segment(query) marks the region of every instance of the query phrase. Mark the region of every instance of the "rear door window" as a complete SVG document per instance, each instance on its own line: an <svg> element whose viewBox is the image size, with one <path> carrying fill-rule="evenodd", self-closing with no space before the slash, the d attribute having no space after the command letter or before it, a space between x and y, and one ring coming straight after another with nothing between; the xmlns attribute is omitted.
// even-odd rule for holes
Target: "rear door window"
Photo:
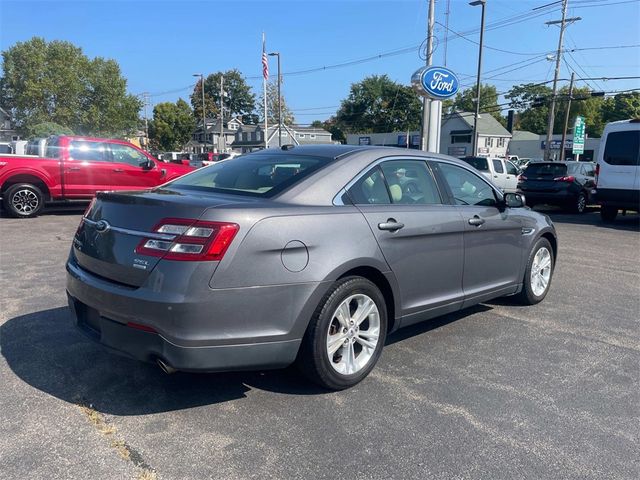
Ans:
<svg viewBox="0 0 640 480"><path fill-rule="evenodd" d="M475 168L480 171L489 171L489 167L488 162L486 158L478 157L467 157L461 159L464 161Z"/></svg>
<svg viewBox="0 0 640 480"><path fill-rule="evenodd" d="M348 191L349 196L355 205L374 204L391 204L390 195L381 170L379 166L376 166L351 186Z"/></svg>
<svg viewBox="0 0 640 480"><path fill-rule="evenodd" d="M397 204L438 204L442 203L436 183L424 161L414 160L390 160L382 163L381 166L390 194L392 203Z"/></svg>
<svg viewBox="0 0 640 480"><path fill-rule="evenodd" d="M638 166L640 163L640 130L633 131L622 131L609 133L607 137L603 159L606 164L624 166Z"/></svg>
<svg viewBox="0 0 640 480"><path fill-rule="evenodd" d="M97 142L75 140L70 142L69 147L69 156L70 160L97 162L109 162L106 145L105 143Z"/></svg>

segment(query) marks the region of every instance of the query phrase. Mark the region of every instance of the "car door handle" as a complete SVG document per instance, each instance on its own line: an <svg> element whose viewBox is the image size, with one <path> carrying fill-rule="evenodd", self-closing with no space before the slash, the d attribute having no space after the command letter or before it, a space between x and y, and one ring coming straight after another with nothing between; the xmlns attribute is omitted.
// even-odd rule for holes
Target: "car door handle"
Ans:
<svg viewBox="0 0 640 480"><path fill-rule="evenodd" d="M386 221L388 222L379 223L377 227L381 230L394 232L404 227L404 223L396 222L396 220L392 218L391 218Z"/></svg>
<svg viewBox="0 0 640 480"><path fill-rule="evenodd" d="M474 226L478 226L478 227L485 223L485 220L476 215L474 217L469 219L468 222L469 224Z"/></svg>
<svg viewBox="0 0 640 480"><path fill-rule="evenodd" d="M80 167L69 167L67 170L68 172L79 171L80 171Z"/></svg>
<svg viewBox="0 0 640 480"><path fill-rule="evenodd" d="M119 168L115 168L117 169L113 169L113 172L120 173L124 172L124 170Z"/></svg>

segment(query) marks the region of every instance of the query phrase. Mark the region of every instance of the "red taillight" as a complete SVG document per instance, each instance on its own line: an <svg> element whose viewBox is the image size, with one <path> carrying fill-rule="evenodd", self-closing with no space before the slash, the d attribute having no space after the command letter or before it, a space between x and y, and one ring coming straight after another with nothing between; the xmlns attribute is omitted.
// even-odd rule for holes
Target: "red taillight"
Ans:
<svg viewBox="0 0 640 480"><path fill-rule="evenodd" d="M527 178L524 174L520 174L519 176L518 174L517 180L519 183L524 181L528 179Z"/></svg>
<svg viewBox="0 0 640 480"><path fill-rule="evenodd" d="M154 328L147 325L137 323L133 322L127 322L126 326L132 328L143 331L151 333L157 333L157 332Z"/></svg>
<svg viewBox="0 0 640 480"><path fill-rule="evenodd" d="M190 219L167 218L163 220L154 227L153 232L167 235L165 238L143 238L136 249L136 253L146 255L160 257L166 260L195 261L218 261L222 259L226 251L239 229L238 225L234 223L198 221Z"/></svg>
<svg viewBox="0 0 640 480"><path fill-rule="evenodd" d="M598 163L595 168L595 175L594 177L595 187L597 187L599 175L600 168L600 164Z"/></svg>
<svg viewBox="0 0 640 480"><path fill-rule="evenodd" d="M575 177L573 176L561 176L563 177L558 177L554 178L554 181L559 181L572 183L575 181Z"/></svg>

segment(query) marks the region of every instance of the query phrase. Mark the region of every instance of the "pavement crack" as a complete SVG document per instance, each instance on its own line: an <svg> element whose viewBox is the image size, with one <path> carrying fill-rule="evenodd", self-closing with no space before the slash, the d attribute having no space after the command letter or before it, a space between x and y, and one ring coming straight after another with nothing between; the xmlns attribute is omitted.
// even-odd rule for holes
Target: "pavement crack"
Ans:
<svg viewBox="0 0 640 480"><path fill-rule="evenodd" d="M154 468L147 463L141 453L123 440L118 434L117 428L107 420L103 414L94 409L92 405L79 399L76 404L84 414L88 420L98 432L110 441L110 447L123 459L132 463L138 470L136 480L157 480L157 474Z"/></svg>

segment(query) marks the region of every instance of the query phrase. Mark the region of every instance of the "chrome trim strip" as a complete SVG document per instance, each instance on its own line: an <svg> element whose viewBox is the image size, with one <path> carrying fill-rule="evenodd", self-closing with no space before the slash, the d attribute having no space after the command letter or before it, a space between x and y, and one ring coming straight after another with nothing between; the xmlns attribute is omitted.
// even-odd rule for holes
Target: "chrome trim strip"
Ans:
<svg viewBox="0 0 640 480"><path fill-rule="evenodd" d="M159 240L172 241L177 237L177 235L152 232L146 232L128 229L111 225L110 226L109 230L117 232L123 234ZM95 227L98 222L89 219L83 216L83 221L90 226Z"/></svg>

